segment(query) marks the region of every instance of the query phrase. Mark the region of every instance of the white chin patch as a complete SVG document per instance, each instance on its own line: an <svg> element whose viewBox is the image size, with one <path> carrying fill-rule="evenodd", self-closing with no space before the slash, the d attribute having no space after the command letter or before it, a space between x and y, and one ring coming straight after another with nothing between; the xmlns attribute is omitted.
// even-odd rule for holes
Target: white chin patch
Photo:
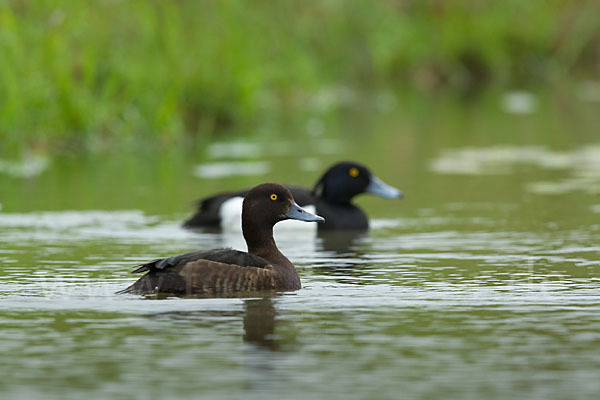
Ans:
<svg viewBox="0 0 600 400"><path fill-rule="evenodd" d="M221 229L226 232L241 232L241 213L243 201L243 197L233 197L223 202L220 208L219 213L221 220ZM291 232L307 232L316 233L317 229L317 222L308 222L293 220L286 220L278 223L274 226L274 236L277 237L278 233L283 234ZM302 206L309 212L315 213L317 208L313 205Z"/></svg>

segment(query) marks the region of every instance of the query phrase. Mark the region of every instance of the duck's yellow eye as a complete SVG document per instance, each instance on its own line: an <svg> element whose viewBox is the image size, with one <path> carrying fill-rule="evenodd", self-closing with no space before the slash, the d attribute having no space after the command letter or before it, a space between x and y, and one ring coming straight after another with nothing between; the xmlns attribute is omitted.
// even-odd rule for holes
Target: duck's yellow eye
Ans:
<svg viewBox="0 0 600 400"><path fill-rule="evenodd" d="M277 200L278 196L275 194L271 194L270 197L271 200Z"/></svg>
<svg viewBox="0 0 600 400"><path fill-rule="evenodd" d="M349 171L349 175L352 177L357 177L359 175L359 171L358 168L352 167Z"/></svg>

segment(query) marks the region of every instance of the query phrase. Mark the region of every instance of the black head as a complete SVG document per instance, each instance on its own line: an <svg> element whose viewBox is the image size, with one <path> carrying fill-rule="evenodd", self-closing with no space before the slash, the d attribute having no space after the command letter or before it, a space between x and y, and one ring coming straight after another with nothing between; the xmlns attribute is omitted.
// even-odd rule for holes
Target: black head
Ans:
<svg viewBox="0 0 600 400"><path fill-rule="evenodd" d="M340 162L329 168L316 184L313 190L314 195L318 195L319 186L321 190L320 196L329 202L338 203L349 203L354 196L363 193L371 193L382 197L391 198L399 198L403 196L402 192L395 188L386 184L371 173L368 168L360 164L352 162Z"/></svg>
<svg viewBox="0 0 600 400"><path fill-rule="evenodd" d="M250 222L271 228L277 222L288 219L295 219L305 221L324 221L324 219L305 210L296 204L290 191L284 186L274 183L265 183L255 187L248 192L244 199L242 210L242 224Z"/></svg>

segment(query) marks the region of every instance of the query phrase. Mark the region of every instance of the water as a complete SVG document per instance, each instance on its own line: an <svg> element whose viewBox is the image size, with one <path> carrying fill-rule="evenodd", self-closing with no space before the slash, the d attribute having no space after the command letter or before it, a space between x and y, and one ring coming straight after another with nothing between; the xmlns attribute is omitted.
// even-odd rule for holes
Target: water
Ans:
<svg viewBox="0 0 600 400"><path fill-rule="evenodd" d="M324 136L314 135L315 120L296 124L292 133L265 141L257 138L214 142L199 155L114 155L109 157L51 158L31 168L23 164L0 171L0 324L0 393L3 398L94 399L201 398L382 399L413 398L596 398L600 390L600 198L598 118L587 102L561 114L550 99L536 97L534 111L507 115L500 96L483 99L483 105L458 105L453 101L429 104L426 112L413 103L407 110L320 121ZM311 185L326 166L339 158L365 161L380 178L403 189L408 196L400 201L362 197L358 201L373 219L369 234L280 235L276 238L281 249L297 265L304 289L263 298L221 299L157 298L113 294L132 282L131 266L154 257L222 246L244 247L239 235L189 232L178 226L192 208L193 199L221 190L248 186L266 179Z"/></svg>

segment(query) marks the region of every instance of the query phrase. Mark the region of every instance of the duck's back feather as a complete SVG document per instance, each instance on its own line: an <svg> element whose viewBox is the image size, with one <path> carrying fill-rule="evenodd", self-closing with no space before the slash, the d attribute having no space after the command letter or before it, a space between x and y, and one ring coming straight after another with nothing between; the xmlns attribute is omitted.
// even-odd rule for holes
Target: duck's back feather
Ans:
<svg viewBox="0 0 600 400"><path fill-rule="evenodd" d="M254 267L263 268L270 263L261 257L250 254L246 252L230 249L216 249L214 250L189 252L169 257L156 259L144 264L139 264L133 273L140 273L149 271L162 270L175 267L182 266L190 262L198 260L204 260L235 265L243 267Z"/></svg>

